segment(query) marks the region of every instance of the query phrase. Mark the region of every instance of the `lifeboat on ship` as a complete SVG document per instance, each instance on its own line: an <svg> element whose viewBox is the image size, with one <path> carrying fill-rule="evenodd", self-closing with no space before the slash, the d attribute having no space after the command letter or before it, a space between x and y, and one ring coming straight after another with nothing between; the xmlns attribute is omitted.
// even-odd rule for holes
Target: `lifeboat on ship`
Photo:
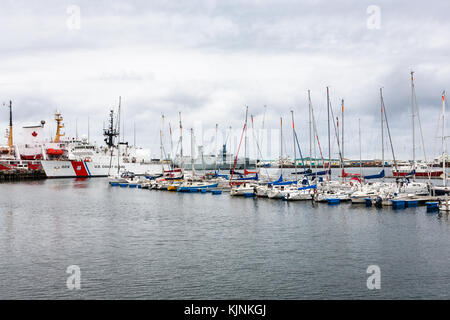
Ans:
<svg viewBox="0 0 450 320"><path fill-rule="evenodd" d="M48 154L46 155L59 156L63 155L63 150L59 149L49 148L49 150L48 148L46 152Z"/></svg>
<svg viewBox="0 0 450 320"><path fill-rule="evenodd" d="M40 154L29 155L21 154L20 157L21 160L40 160L42 159L42 155Z"/></svg>
<svg viewBox="0 0 450 320"><path fill-rule="evenodd" d="M10 151L9 147L0 147L0 154L8 154Z"/></svg>

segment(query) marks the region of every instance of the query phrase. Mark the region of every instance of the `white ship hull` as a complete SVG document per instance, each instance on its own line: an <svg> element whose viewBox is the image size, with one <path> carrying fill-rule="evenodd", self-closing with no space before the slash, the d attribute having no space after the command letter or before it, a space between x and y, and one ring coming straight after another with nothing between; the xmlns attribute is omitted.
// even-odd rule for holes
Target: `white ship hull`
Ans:
<svg viewBox="0 0 450 320"><path fill-rule="evenodd" d="M43 160L41 162L43 170L48 178L60 178L67 177L65 178L90 177L105 177L117 171L117 164L113 164L97 162L93 161L81 161L69 160L65 161L53 160ZM153 174L161 173L161 165L157 164L133 163L120 163L120 171L131 171L136 175Z"/></svg>

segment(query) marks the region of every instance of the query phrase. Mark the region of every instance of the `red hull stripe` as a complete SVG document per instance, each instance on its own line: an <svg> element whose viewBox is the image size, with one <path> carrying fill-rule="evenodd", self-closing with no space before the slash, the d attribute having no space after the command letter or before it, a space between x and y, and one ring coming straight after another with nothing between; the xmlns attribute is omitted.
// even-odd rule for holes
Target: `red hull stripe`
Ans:
<svg viewBox="0 0 450 320"><path fill-rule="evenodd" d="M444 172L442 171L432 171L430 175L434 177L439 176ZM425 172L423 172L417 173L416 171L415 176L421 176L428 177L429 174ZM404 172L398 173L394 171L393 174L395 176L405 176L408 174L406 173L402 173Z"/></svg>
<svg viewBox="0 0 450 320"><path fill-rule="evenodd" d="M12 169L10 167L6 166L5 166L2 164L0 164L0 170L5 170L6 171Z"/></svg>
<svg viewBox="0 0 450 320"><path fill-rule="evenodd" d="M88 177L89 175L82 161L72 161L71 163L75 173L77 177Z"/></svg>

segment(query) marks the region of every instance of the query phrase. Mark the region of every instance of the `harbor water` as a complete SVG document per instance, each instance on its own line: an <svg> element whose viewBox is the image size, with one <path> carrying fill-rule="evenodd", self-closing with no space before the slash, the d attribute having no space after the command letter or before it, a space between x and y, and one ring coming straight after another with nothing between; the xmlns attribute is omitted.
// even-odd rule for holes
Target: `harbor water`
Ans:
<svg viewBox="0 0 450 320"><path fill-rule="evenodd" d="M444 213L427 213L424 207L397 210L344 203L337 206L310 202L287 202L278 200L230 197L227 192L220 195L183 193L110 187L104 178L88 179L54 179L0 184L0 299L88 299L381 299L450 299L450 216ZM79 266L81 273L81 290L68 290L66 283L68 277L67 268L73 265ZM381 289L369 290L367 286L367 268L372 265L380 266Z"/></svg>

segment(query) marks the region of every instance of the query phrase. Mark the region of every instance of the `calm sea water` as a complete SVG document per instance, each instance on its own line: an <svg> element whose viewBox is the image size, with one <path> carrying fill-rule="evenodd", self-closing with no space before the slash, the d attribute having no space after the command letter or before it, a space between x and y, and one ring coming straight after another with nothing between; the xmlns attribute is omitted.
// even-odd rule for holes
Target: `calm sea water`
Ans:
<svg viewBox="0 0 450 320"><path fill-rule="evenodd" d="M297 299L450 298L450 217L446 214L427 214L423 207L400 210L369 208L347 204L336 206L306 202L291 203L266 199L233 198L228 195L188 194L109 187L105 178L83 180L62 179L42 181L0 184L0 299L52 298L137 299ZM81 290L68 290L66 286L66 268L77 264L81 270ZM381 290L367 290L368 265L378 265L381 270Z"/></svg>

